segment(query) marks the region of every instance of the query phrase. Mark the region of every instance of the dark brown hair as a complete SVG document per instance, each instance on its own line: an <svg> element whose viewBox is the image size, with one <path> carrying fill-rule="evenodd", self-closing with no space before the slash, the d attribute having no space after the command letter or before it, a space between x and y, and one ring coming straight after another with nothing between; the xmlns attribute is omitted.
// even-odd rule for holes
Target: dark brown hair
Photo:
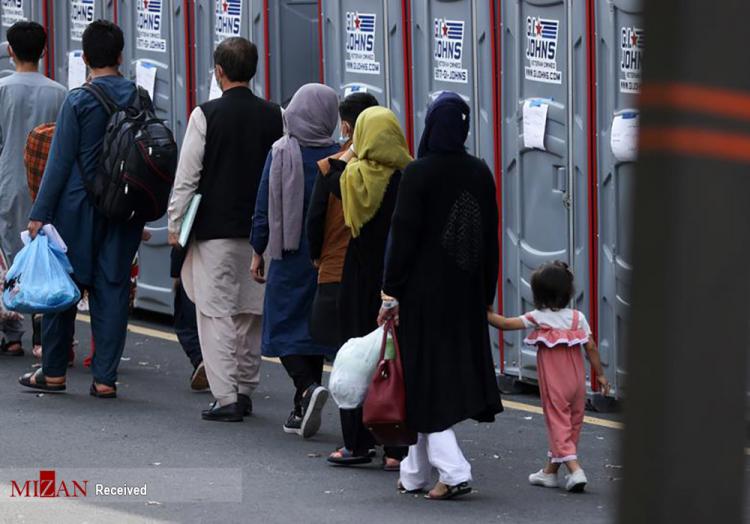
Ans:
<svg viewBox="0 0 750 524"><path fill-rule="evenodd" d="M245 38L239 37L231 37L222 41L217 47L214 53L214 62L216 66L221 66L227 78L233 82L249 82L256 74L259 57L257 46Z"/></svg>
<svg viewBox="0 0 750 524"><path fill-rule="evenodd" d="M46 45L47 37L45 30L41 25L35 22L25 21L21 21L16 23L9 28L6 35L8 41L15 55L19 61L30 63L35 63L39 61L44 51Z"/></svg>
<svg viewBox="0 0 750 524"><path fill-rule="evenodd" d="M96 20L87 26L82 37L82 44L83 52L91 68L98 69L117 66L119 58L123 51L124 47L124 38L122 30L112 22L105 20Z"/></svg>
<svg viewBox="0 0 750 524"><path fill-rule="evenodd" d="M532 274L531 281L531 286L534 300L534 304L537 309L544 309L559 310L568 307L574 295L574 279L573 274L566 263L561 261L553 261L542 265Z"/></svg>

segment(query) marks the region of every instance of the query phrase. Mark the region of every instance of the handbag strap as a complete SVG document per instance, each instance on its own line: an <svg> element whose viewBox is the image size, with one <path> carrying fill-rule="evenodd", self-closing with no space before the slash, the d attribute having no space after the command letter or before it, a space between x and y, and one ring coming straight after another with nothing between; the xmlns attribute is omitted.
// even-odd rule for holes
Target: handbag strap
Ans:
<svg viewBox="0 0 750 524"><path fill-rule="evenodd" d="M384 361L385 357L388 335L390 334L393 340L395 355L395 359L400 362L401 358L400 352L400 348L397 337L394 322L393 320L390 320L385 323L384 328L384 332L381 347L380 361Z"/></svg>

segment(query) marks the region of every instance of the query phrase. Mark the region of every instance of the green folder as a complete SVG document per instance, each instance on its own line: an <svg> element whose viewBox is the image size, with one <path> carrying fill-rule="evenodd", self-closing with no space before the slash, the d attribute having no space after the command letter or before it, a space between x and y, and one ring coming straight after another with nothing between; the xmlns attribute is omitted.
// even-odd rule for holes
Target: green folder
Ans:
<svg viewBox="0 0 750 524"><path fill-rule="evenodd" d="M202 197L200 194L195 194L192 198L187 211L184 216L180 232L179 241L180 246L186 247L188 241L191 233L196 216Z"/></svg>

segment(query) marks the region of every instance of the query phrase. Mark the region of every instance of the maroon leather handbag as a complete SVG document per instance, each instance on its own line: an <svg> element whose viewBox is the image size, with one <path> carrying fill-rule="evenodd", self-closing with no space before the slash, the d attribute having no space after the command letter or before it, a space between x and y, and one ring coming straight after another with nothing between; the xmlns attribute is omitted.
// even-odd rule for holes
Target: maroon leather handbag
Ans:
<svg viewBox="0 0 750 524"><path fill-rule="evenodd" d="M389 321L385 326L379 362L363 405L363 422L379 443L388 446L409 446L417 443L417 433L409 429L406 424L406 396L400 350L393 322ZM395 359L386 359L386 348L389 333L392 338L395 351Z"/></svg>

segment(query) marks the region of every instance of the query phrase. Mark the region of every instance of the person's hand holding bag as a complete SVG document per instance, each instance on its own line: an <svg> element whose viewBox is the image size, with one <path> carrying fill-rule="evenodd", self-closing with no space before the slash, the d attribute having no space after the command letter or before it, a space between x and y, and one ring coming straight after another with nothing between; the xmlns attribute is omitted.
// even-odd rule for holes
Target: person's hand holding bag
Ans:
<svg viewBox="0 0 750 524"><path fill-rule="evenodd" d="M395 326L399 326L399 304L398 300L381 292L382 304L378 315L377 324L382 327L387 322L392 320Z"/></svg>

